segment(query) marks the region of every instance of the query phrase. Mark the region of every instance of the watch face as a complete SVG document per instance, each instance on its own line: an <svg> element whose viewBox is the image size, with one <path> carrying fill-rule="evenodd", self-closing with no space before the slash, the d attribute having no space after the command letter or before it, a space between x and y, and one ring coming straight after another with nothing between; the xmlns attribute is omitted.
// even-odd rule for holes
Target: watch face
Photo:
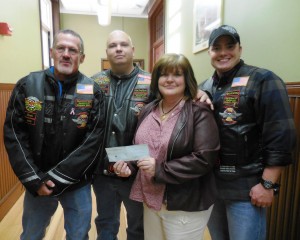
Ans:
<svg viewBox="0 0 300 240"><path fill-rule="evenodd" d="M264 182L264 187L268 189L271 188L272 188L272 183L271 183L267 181Z"/></svg>
<svg viewBox="0 0 300 240"><path fill-rule="evenodd" d="M261 182L264 187L264 188L268 189L272 189L273 187L273 183L271 181L267 181L262 179Z"/></svg>

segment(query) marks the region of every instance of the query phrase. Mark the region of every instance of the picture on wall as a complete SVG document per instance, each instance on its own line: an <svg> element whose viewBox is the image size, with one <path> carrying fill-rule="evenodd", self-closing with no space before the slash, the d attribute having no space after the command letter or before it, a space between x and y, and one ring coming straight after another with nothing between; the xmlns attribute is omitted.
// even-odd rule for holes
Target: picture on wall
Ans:
<svg viewBox="0 0 300 240"><path fill-rule="evenodd" d="M212 30L218 27L222 24L222 8L223 0L194 0L194 4L193 25L193 53L201 51L208 48L208 41L210 34Z"/></svg>

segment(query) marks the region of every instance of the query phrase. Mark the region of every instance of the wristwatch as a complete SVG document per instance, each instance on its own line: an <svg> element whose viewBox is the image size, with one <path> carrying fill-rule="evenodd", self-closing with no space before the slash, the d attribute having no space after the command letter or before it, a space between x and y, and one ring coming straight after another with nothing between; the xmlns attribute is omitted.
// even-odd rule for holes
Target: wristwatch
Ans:
<svg viewBox="0 0 300 240"><path fill-rule="evenodd" d="M274 195L278 194L279 190L280 184L276 183L272 183L274 182L268 180L264 180L262 177L260 182L265 189L273 189L274 193Z"/></svg>

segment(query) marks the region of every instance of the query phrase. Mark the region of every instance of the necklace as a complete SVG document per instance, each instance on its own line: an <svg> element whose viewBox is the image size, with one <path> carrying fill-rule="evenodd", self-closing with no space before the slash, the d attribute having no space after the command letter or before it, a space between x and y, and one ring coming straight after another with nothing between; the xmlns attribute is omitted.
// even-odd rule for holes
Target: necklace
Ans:
<svg viewBox="0 0 300 240"><path fill-rule="evenodd" d="M164 113L163 106L163 99L161 105L161 109L163 114L161 116L161 120L165 120L166 116L167 118L167 114L168 114L180 103L183 98L181 98L169 111L165 112Z"/></svg>

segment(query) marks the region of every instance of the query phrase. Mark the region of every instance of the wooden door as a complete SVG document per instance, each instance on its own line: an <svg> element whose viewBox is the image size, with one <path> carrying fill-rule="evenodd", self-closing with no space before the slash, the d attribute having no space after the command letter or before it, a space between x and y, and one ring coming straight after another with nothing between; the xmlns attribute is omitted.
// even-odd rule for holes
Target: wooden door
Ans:
<svg viewBox="0 0 300 240"><path fill-rule="evenodd" d="M150 40L149 67L149 71L151 72L155 63L159 58L159 57L163 55L165 51L164 30L164 7L163 0L156 0L151 8L150 12L149 13L149 28L150 34L149 32Z"/></svg>

